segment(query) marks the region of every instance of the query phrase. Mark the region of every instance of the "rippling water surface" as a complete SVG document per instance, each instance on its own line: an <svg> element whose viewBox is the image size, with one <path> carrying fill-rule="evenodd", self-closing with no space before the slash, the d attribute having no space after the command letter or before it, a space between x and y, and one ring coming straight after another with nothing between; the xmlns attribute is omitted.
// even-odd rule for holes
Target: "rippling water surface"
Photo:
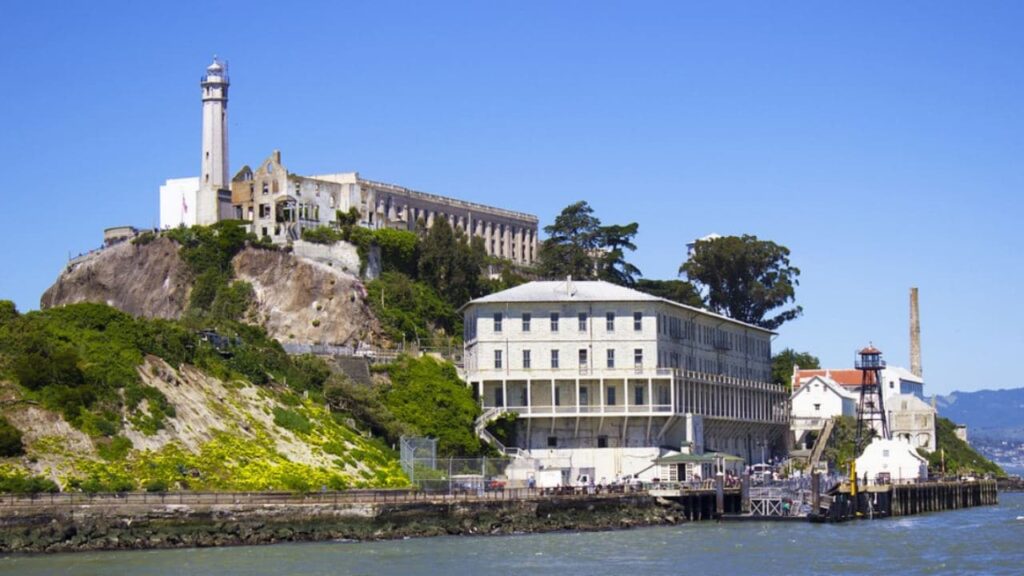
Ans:
<svg viewBox="0 0 1024 576"><path fill-rule="evenodd" d="M0 558L0 573L25 575L188 574L224 576L238 575L490 575L499 574L567 576L572 574L634 576L661 574L861 574L887 572L895 574L1024 574L1024 494L1000 494L1001 505L888 520L863 521L837 525L816 525L797 523L699 523L682 526L597 533L566 533L496 537L451 537L363 543L340 542L227 548L92 553Z"/></svg>

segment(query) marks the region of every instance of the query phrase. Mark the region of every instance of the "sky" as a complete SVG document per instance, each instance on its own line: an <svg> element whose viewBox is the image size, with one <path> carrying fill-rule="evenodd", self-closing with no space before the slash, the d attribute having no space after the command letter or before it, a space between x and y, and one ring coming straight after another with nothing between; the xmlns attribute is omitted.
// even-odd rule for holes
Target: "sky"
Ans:
<svg viewBox="0 0 1024 576"><path fill-rule="evenodd" d="M90 3L19 2L7 4L0 42L0 158L4 158L0 297L14 300L21 311L35 309L70 257L100 245L103 228L125 224L151 228L158 223L158 186L167 178L196 176L200 160L200 76L215 54L230 62L230 170L258 163L278 148L289 171L301 174L357 171L364 177L538 215L543 227L567 204L586 199L605 224L640 222L633 261L647 278L676 278L688 242L708 234L750 234L787 246L800 273L797 299L805 314L781 327L772 347L812 352L828 367L852 368L855 350L872 342L892 365L909 366L908 292L920 288L923 363L927 393L1021 386L1015 361L1024 351L1024 254L1019 223L1024 213L1024 4L1017 2L519 2L488 2Z"/></svg>

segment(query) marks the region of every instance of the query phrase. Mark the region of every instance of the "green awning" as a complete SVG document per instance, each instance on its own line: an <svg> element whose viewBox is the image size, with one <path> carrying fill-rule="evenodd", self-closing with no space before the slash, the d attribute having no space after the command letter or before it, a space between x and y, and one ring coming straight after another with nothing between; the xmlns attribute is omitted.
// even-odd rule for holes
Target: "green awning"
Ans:
<svg viewBox="0 0 1024 576"><path fill-rule="evenodd" d="M738 461L742 463L743 459L737 456L730 454L714 452L707 452L703 454L675 454L659 458L654 461L657 465L676 464L707 463L714 463L721 457L726 461Z"/></svg>

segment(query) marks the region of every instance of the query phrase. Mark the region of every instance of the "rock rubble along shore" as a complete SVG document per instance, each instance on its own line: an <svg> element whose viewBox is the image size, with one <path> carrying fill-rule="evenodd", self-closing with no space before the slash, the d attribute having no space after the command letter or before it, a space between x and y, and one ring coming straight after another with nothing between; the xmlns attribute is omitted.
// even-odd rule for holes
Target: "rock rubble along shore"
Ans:
<svg viewBox="0 0 1024 576"><path fill-rule="evenodd" d="M540 499L509 501L417 502L401 503L288 505L126 506L121 508L49 507L0 511L0 551L7 553L44 553L81 551L250 545L283 542L340 540L371 540L446 535L503 534L572 530L587 531L670 524L683 521L683 516L671 507L661 506L647 496L625 496L572 499Z"/></svg>

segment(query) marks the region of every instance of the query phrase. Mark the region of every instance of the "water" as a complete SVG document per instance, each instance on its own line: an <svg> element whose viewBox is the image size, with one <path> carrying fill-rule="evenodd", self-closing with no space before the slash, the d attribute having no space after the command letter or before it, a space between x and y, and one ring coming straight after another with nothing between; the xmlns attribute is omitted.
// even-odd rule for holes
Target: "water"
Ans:
<svg viewBox="0 0 1024 576"><path fill-rule="evenodd" d="M888 520L855 522L839 525L815 525L799 523L701 523L682 526L597 533L566 533L494 537L451 537L363 543L339 542L227 548L72 554L0 558L0 573L24 575L190 574L199 575L442 575L481 574L617 576L675 574L861 574L887 572L900 574L1024 574L1024 494L1000 494L1001 505Z"/></svg>

